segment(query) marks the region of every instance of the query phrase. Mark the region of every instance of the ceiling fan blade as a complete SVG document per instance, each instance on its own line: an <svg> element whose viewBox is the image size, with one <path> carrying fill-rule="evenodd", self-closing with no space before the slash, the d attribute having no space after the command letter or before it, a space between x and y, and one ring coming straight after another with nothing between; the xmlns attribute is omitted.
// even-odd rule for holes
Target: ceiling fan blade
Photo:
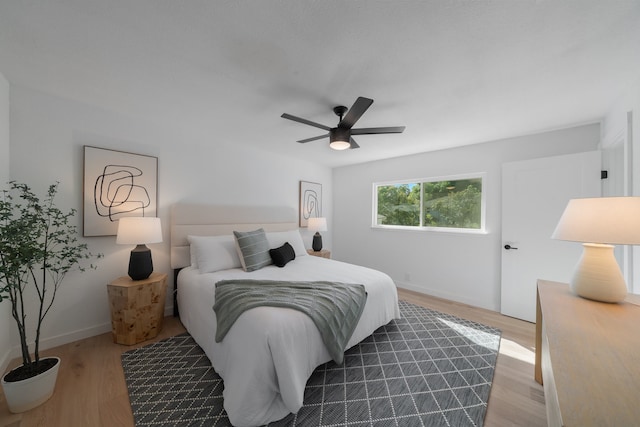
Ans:
<svg viewBox="0 0 640 427"><path fill-rule="evenodd" d="M348 148L353 149L360 148L360 147L353 138L350 138L350 147Z"/></svg>
<svg viewBox="0 0 640 427"><path fill-rule="evenodd" d="M321 139L325 138L329 136L329 134L324 134L326 135L323 135L306 139L297 141L299 143L305 143Z"/></svg>
<svg viewBox="0 0 640 427"><path fill-rule="evenodd" d="M355 124L371 105L373 103L372 99L362 97L358 97L353 105L347 112L338 125L338 127L342 128L351 129L354 124Z"/></svg>
<svg viewBox="0 0 640 427"><path fill-rule="evenodd" d="M285 113L281 115L281 117L287 119L301 123L319 128L325 130L330 130L330 127L305 119L298 117Z"/></svg>
<svg viewBox="0 0 640 427"><path fill-rule="evenodd" d="M355 135L374 134L402 133L405 129L405 126L399 126L395 127L383 127L367 128L351 129L351 134Z"/></svg>

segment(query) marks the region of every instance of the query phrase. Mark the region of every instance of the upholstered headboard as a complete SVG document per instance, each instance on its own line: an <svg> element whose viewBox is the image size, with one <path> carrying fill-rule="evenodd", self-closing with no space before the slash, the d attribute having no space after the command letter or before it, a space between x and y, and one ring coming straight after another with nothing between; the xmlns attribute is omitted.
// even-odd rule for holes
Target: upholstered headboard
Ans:
<svg viewBox="0 0 640 427"><path fill-rule="evenodd" d="M176 270L190 265L190 250L187 235L207 236L232 234L233 230L242 231L254 230L261 227L266 231L286 231L299 228L296 208L279 206L234 206L191 204L174 204L171 211L171 267Z"/></svg>

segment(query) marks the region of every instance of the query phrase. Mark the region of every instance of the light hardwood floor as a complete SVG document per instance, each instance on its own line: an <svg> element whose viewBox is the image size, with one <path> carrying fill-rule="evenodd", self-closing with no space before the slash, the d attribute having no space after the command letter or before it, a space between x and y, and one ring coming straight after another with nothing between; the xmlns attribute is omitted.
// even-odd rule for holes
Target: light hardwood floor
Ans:
<svg viewBox="0 0 640 427"><path fill-rule="evenodd" d="M54 396L42 406L21 414L9 414L4 397L0 393L0 426L22 427L41 426L76 426L91 427L134 426L120 359L122 352L184 332L184 328L177 318L166 318L163 329L156 339L132 346L125 346L113 343L110 333L92 337L45 351L44 355L57 355L62 360ZM485 426L547 426L542 387L533 380L534 340L535 328L533 324L506 317L494 312L428 296L404 290L399 290L400 298L413 303L499 328L502 332L502 340L485 421ZM14 359L9 368L17 366L20 362Z"/></svg>

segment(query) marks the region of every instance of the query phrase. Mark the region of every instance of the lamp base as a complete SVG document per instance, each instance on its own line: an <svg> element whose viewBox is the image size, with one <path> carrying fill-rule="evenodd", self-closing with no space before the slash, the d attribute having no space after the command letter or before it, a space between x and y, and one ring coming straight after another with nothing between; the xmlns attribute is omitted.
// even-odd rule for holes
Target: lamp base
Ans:
<svg viewBox="0 0 640 427"><path fill-rule="evenodd" d="M318 231L316 232L313 237L312 245L312 249L317 252L322 250L322 238Z"/></svg>
<svg viewBox="0 0 640 427"><path fill-rule="evenodd" d="M142 280L148 278L153 271L153 266L151 252L149 248L142 244L143 245L138 245L131 251L128 272L129 277L133 280Z"/></svg>
<svg viewBox="0 0 640 427"><path fill-rule="evenodd" d="M583 253L574 273L570 286L573 293L579 296L592 300L610 303L615 303L622 302L625 298L627 294L627 287L623 276L615 258L613 245L585 243L583 246Z"/></svg>

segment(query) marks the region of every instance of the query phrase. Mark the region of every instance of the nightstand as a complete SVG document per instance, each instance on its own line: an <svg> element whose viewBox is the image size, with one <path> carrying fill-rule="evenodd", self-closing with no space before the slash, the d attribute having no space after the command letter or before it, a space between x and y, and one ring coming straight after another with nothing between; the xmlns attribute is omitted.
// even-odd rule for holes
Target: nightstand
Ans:
<svg viewBox="0 0 640 427"><path fill-rule="evenodd" d="M329 259L331 258L331 253L328 249L323 249L319 251L315 251L312 249L307 249L307 253L310 255Z"/></svg>
<svg viewBox="0 0 640 427"><path fill-rule="evenodd" d="M118 278L108 285L109 302L111 311L112 329L113 341L120 344L132 345L155 337L162 328L164 315L167 280L167 273L152 273L148 279L135 281L127 276Z"/></svg>

